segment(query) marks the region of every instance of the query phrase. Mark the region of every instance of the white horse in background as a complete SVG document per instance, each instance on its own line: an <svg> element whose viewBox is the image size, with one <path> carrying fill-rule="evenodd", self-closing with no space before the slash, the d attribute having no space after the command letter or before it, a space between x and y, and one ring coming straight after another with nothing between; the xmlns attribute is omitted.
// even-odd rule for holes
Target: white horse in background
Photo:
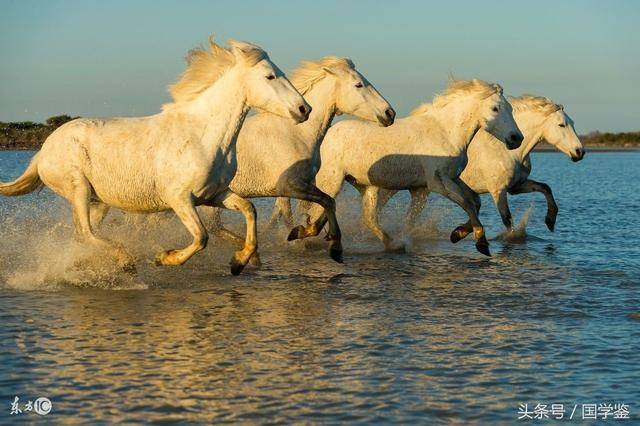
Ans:
<svg viewBox="0 0 640 426"><path fill-rule="evenodd" d="M160 253L156 261L163 265L180 265L207 245L207 233L195 209L196 205L213 205L241 211L246 219L247 231L243 249L235 253L231 261L231 272L238 275L257 248L255 209L252 204L233 193L228 186L236 171L235 145L237 134L250 108L255 107L301 122L308 118L310 107L263 50L249 43L229 41L230 49L223 48L210 40L208 49L200 48L191 51L187 59L188 67L170 90L175 102L164 106L163 111L153 116L135 118L77 119L62 126L49 136L22 176L10 183L0 184L0 194L13 196L29 193L44 184L69 201L72 207L76 235L80 240L111 251L123 267L133 267L133 259L118 245L96 236L93 231L111 206L127 211L147 213L173 209L193 237L193 242L184 249L170 250Z"/></svg>
<svg viewBox="0 0 640 426"><path fill-rule="evenodd" d="M296 126L292 121L267 113L260 113L247 119L238 137L237 148L238 170L230 185L231 190L243 198L264 197L290 197L317 203L323 208L323 216L329 223L329 232L327 238L330 242L330 255L336 262L342 262L341 234L335 215L335 200L314 186L314 178L320 166L320 146L327 130L336 114L350 114L388 127L394 121L395 113L389 104L362 74L357 71L352 61L346 58L326 57L316 61L308 61L292 73L291 81L313 108L308 121ZM215 211L212 232L229 241L240 243L241 239L223 227L220 221L220 211ZM255 256L252 261L259 262Z"/></svg>
<svg viewBox="0 0 640 426"><path fill-rule="evenodd" d="M384 244L386 249L395 250L400 249L380 226L376 208L378 195L381 188L397 190L423 188L440 193L462 207L468 215L473 226L477 250L486 255L490 255L487 241L472 200L468 198L459 177L467 163L467 149L472 139L480 129L484 129L511 148L517 148L524 138L513 119L511 106L504 97L501 86L478 80L451 82L444 93L434 98L433 103L420 106L407 117L397 121L393 127L381 128L356 120L343 121L330 128L321 149L322 166L316 178L317 187L334 197L340 190L345 178L365 188L363 192L363 215L365 223ZM310 217L315 219L305 226L295 228L298 238L317 235L324 225L324 218L318 214L318 208L315 204L310 211Z"/></svg>
<svg viewBox="0 0 640 426"><path fill-rule="evenodd" d="M555 226L558 208L549 185L529 179L531 169L530 152L543 140L555 147L576 162L584 158L585 151L576 133L573 120L566 114L563 106L555 103L550 98L527 95L517 97L510 97L509 100L513 107L514 117L524 136L524 141L518 149L508 150L489 133L481 131L477 134L468 150L469 162L460 177L470 190L478 213L481 206L479 194L489 193L493 200L508 231L512 230L512 219L506 194L540 192L545 196L547 203L547 211L545 222L549 230L553 232ZM408 225L413 226L423 209L429 192L425 189L411 191L411 205L407 214ZM471 232L471 224L468 222L455 229L451 238L456 242ZM386 191L380 196L378 209L382 207L397 191Z"/></svg>

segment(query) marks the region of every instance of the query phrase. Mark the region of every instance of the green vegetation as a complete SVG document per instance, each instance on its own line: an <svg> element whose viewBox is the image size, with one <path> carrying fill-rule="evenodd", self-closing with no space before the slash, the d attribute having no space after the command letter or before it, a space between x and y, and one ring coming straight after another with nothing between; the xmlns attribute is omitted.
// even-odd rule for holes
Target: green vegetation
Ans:
<svg viewBox="0 0 640 426"><path fill-rule="evenodd" d="M68 115L59 115L47 119L45 123L37 123L29 121L21 122L10 122L8 123L0 122L0 149L11 150L39 149L48 136L57 128L63 124L78 117L72 117Z"/></svg>
<svg viewBox="0 0 640 426"><path fill-rule="evenodd" d="M12 122L8 123L0 122L0 149L7 150L32 150L39 149L49 135L57 128L65 123L79 117L72 117L68 115L59 115L47 119L45 123L37 123L29 121L21 122ZM640 148L640 131L636 132L608 133L593 132L579 137L586 147L612 148ZM550 148L545 144L540 144L540 149Z"/></svg>

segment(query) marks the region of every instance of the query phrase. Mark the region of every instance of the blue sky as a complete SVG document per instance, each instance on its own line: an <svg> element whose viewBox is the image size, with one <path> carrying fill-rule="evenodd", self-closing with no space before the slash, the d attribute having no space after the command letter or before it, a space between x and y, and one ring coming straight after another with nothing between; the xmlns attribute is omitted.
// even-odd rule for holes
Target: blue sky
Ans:
<svg viewBox="0 0 640 426"><path fill-rule="evenodd" d="M168 98L166 87L183 70L185 53L213 33L221 43L232 37L261 45L284 71L293 70L300 60L335 55L352 57L357 66L402 115L443 88L450 73L459 78L480 78L501 83L508 94L532 93L548 96L564 105L580 132L640 130L640 1L435 1L223 1L91 1L55 1L5 0L0 3L0 121L41 120L60 113L87 116L125 116L154 114Z"/></svg>

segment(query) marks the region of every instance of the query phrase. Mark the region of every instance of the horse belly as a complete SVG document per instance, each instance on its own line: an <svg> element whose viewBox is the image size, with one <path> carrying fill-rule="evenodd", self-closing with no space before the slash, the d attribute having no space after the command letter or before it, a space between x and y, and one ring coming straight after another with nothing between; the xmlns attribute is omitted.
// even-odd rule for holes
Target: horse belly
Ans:
<svg viewBox="0 0 640 426"><path fill-rule="evenodd" d="M106 178L100 178L93 175L89 179L96 197L101 201L111 206L124 210L138 212L151 212L164 210L168 208L157 192L156 188L155 181L149 177L142 177L131 171L122 170L121 172L113 173L108 174Z"/></svg>
<svg viewBox="0 0 640 426"><path fill-rule="evenodd" d="M399 154L395 154L383 158L373 164L366 173L366 179L370 185L376 186L389 189L407 189L425 186L427 181L426 171L422 162L415 156Z"/></svg>

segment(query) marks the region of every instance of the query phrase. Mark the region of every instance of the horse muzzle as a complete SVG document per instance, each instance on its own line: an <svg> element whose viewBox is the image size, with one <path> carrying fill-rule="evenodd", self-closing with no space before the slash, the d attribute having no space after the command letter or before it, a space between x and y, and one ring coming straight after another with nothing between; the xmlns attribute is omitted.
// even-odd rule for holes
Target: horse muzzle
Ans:
<svg viewBox="0 0 640 426"><path fill-rule="evenodd" d="M384 113L384 116L380 115L377 116L378 121L385 127L391 126L394 122L396 114L394 110L391 108L387 108Z"/></svg>
<svg viewBox="0 0 640 426"><path fill-rule="evenodd" d="M583 159L585 154L585 150L583 149L577 149L575 153L571 155L571 159L573 162L577 162L582 160Z"/></svg>

